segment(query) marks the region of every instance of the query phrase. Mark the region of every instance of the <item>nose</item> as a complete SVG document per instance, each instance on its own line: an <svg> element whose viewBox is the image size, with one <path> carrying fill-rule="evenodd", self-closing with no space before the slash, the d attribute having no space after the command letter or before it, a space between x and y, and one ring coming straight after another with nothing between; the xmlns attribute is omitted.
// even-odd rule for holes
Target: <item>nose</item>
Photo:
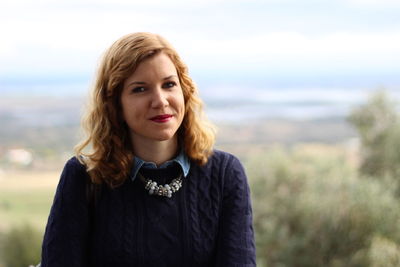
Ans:
<svg viewBox="0 0 400 267"><path fill-rule="evenodd" d="M157 109L163 108L167 106L168 106L169 103L167 97L167 92L165 92L162 88L158 88L153 91L152 98L151 107Z"/></svg>

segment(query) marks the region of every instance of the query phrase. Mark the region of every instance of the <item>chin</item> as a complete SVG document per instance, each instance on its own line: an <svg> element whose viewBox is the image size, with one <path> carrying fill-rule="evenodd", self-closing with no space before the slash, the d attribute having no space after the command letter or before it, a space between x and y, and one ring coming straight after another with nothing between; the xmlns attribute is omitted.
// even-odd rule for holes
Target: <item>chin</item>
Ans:
<svg viewBox="0 0 400 267"><path fill-rule="evenodd" d="M176 137L176 135L174 134L169 134L165 133L167 134L163 134L155 136L153 139L157 141L167 141L172 139Z"/></svg>

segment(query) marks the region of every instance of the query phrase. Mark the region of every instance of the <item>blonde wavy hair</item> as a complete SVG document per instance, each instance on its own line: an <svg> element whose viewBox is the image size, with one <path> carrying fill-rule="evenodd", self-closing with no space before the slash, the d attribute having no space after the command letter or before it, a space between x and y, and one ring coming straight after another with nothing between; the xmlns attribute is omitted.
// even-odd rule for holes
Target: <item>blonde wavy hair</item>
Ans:
<svg viewBox="0 0 400 267"><path fill-rule="evenodd" d="M90 98L91 102L82 121L82 126L86 133L86 137L75 148L75 152L78 159L85 165L93 183L105 183L111 187L116 187L122 184L129 176L133 162L133 157L128 128L122 117L122 111L120 99L124 81L132 74L143 60L162 52L169 56L176 68L183 93L185 104L185 112L183 121L178 131L178 139L185 152L192 161L200 165L204 165L211 154L215 140L215 128L205 117L203 110L203 104L198 95L197 87L189 76L187 67L182 61L174 48L161 36L154 34L141 32L126 35L115 42L104 54L100 64L93 89Z"/></svg>

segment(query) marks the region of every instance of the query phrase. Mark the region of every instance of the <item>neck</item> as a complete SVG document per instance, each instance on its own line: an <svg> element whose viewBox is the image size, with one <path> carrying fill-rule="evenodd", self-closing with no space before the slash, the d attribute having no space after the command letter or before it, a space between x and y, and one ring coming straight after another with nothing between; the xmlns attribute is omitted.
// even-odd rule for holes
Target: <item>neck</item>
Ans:
<svg viewBox="0 0 400 267"><path fill-rule="evenodd" d="M154 141L132 140L133 151L134 155L146 161L153 162L158 166L169 160L173 159L177 155L178 145L177 139L176 137L169 140L163 141Z"/></svg>

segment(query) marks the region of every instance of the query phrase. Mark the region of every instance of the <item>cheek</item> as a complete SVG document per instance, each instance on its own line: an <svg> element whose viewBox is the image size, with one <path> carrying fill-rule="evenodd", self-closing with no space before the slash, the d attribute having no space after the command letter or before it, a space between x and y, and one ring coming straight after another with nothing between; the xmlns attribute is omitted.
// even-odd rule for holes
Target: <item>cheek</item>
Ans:
<svg viewBox="0 0 400 267"><path fill-rule="evenodd" d="M183 96L183 94L180 101L182 109L185 110L185 100Z"/></svg>
<svg viewBox="0 0 400 267"><path fill-rule="evenodd" d="M127 110L126 102L125 104L122 100L121 103L121 115L123 120L126 121L127 113L128 113Z"/></svg>
<svg viewBox="0 0 400 267"><path fill-rule="evenodd" d="M137 121L138 115L140 114L137 114L137 110L136 106L132 105L132 103L123 103L121 113L123 121L130 125L136 121Z"/></svg>
<svg viewBox="0 0 400 267"><path fill-rule="evenodd" d="M185 99L182 88L181 91L178 98L177 98L179 105L182 111L183 110L184 112L185 108Z"/></svg>

